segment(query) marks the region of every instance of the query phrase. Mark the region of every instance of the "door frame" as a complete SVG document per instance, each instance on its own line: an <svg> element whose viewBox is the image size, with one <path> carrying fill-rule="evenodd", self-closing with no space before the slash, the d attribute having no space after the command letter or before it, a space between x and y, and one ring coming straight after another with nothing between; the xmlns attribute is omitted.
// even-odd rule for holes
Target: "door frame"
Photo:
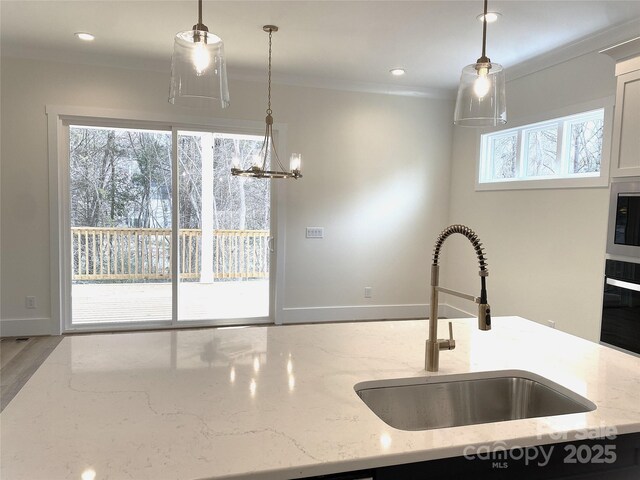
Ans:
<svg viewBox="0 0 640 480"><path fill-rule="evenodd" d="M172 319L166 321L88 324L84 325L72 325L71 286L71 260L68 128L71 124L124 128L163 130L172 133L172 205L178 205L177 152L177 130L193 130L262 135L264 130L263 122L167 114L163 114L95 108L46 105L48 136L50 239L50 269L52 334L79 332L120 331L217 326L270 324L282 324L284 274L286 187L286 182L271 182L271 236L274 247L270 257L269 292L269 316L245 319L241 318L212 320L178 321L178 282L175 274L178 258L178 249L172 249ZM278 151L286 154L287 124L274 123L273 128ZM172 242L178 241L178 221L179 212L177 208L172 209Z"/></svg>

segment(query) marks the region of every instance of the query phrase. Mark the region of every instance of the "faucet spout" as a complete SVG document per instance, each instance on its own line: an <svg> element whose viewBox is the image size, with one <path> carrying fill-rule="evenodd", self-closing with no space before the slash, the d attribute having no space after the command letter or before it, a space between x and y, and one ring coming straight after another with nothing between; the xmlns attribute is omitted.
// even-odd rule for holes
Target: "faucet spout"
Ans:
<svg viewBox="0 0 640 480"><path fill-rule="evenodd" d="M441 232L436 241L434 249L433 262L431 268L431 293L429 325L429 336L426 342L425 361L425 370L435 372L439 371L439 351L445 349L451 350L455 348L455 342L451 322L449 322L449 340L437 339L438 306L438 296L439 292L457 296L474 302L478 304L478 328L485 331L491 329L491 318L490 307L487 301L486 279L488 272L484 249L477 235L469 228L463 225L452 225ZM476 297L439 286L439 255L445 240L454 233L462 234L470 241L475 250L480 268L479 273L481 280L481 289L480 296Z"/></svg>

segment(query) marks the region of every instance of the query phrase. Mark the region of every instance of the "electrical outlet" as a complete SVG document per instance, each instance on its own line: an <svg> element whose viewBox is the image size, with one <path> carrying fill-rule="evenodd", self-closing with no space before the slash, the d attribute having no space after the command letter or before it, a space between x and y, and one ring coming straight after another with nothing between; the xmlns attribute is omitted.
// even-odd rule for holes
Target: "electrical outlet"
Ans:
<svg viewBox="0 0 640 480"><path fill-rule="evenodd" d="M306 227L306 238L324 238L324 227Z"/></svg>
<svg viewBox="0 0 640 480"><path fill-rule="evenodd" d="M372 298L372 287L365 287L364 290L364 298Z"/></svg>
<svg viewBox="0 0 640 480"><path fill-rule="evenodd" d="M28 309L35 309L36 307L36 297L34 296L29 296L25 297L25 307Z"/></svg>

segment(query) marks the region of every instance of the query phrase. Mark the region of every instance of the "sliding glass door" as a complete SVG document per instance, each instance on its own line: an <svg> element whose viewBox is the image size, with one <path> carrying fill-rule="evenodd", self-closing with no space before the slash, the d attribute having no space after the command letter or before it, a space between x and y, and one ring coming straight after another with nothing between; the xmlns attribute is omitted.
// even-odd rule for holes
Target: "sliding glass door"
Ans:
<svg viewBox="0 0 640 480"><path fill-rule="evenodd" d="M234 177L230 173L232 163L236 157L243 163L249 161L260 150L262 137L206 132L179 131L178 136L179 219L179 256L180 270L178 296L178 321L214 319L256 318L269 316L270 204L270 181Z"/></svg>
<svg viewBox="0 0 640 480"><path fill-rule="evenodd" d="M271 212L271 181L233 177L230 173L232 162L249 163L260 148L262 137L244 134L218 133L213 131L159 130L71 125L69 129L69 245L71 260L71 329L111 328L267 322L270 314Z"/></svg>
<svg viewBox="0 0 640 480"><path fill-rule="evenodd" d="M172 218L171 131L161 131L83 126L70 126L69 130L71 275L72 321L73 325L172 321L171 268L171 238Z"/></svg>

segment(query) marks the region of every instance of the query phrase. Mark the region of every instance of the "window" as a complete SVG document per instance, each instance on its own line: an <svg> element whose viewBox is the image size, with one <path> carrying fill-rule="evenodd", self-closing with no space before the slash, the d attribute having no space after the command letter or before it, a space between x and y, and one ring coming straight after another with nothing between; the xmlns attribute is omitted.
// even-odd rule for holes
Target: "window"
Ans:
<svg viewBox="0 0 640 480"><path fill-rule="evenodd" d="M514 128L480 135L480 148L478 180L478 189L539 188L574 186L593 186L605 184L608 172L601 172L607 165L605 157L605 107L541 122L524 125Z"/></svg>

